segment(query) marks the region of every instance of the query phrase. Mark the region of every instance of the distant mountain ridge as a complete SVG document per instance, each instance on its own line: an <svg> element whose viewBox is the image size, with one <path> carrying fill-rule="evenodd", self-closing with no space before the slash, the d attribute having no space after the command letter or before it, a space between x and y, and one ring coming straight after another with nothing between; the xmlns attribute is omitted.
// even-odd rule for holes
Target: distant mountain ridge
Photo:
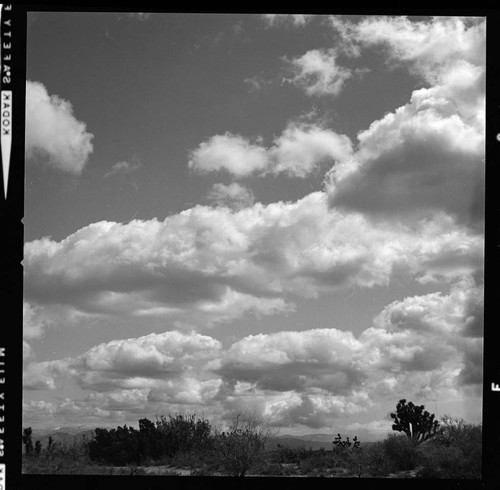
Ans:
<svg viewBox="0 0 500 490"><path fill-rule="evenodd" d="M54 441L64 444L69 444L80 441L83 437L92 438L96 427L85 425L67 426L44 428L33 428L33 432L32 437L33 441L40 440L42 447L46 447L50 436ZM336 433L314 433L316 434L294 435L286 434L275 436L270 441L272 449L276 449L278 445L288 447L292 449L300 447L304 447L307 449L318 450L322 448L331 451ZM358 436L361 443L370 443L375 442L371 438L368 440ZM352 439L354 435L348 435ZM117 427L106 427L109 429Z"/></svg>

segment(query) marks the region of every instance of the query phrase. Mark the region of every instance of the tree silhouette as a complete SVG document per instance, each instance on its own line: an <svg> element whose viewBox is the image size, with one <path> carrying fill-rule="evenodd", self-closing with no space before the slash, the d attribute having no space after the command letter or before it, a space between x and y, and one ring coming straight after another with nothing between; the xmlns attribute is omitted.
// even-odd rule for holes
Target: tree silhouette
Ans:
<svg viewBox="0 0 500 490"><path fill-rule="evenodd" d="M396 413L390 414L394 421L392 428L394 431L404 432L410 441L415 445L419 444L433 437L438 433L439 427L439 422L435 419L435 415L430 413L424 409L424 405L416 406L411 401L407 403L405 399L401 399L398 403L396 409Z"/></svg>
<svg viewBox="0 0 500 490"><path fill-rule="evenodd" d="M32 431L32 427L28 427L23 430L22 440L25 448L25 452L27 455L32 453L33 452Z"/></svg>
<svg viewBox="0 0 500 490"><path fill-rule="evenodd" d="M248 412L236 412L232 415L227 431L217 433L215 439L215 448L220 460L221 465L226 472L235 477L244 477L248 471L256 467L263 462L267 447L269 438L276 435L277 431L273 429L269 423L264 420L259 419L255 414Z"/></svg>

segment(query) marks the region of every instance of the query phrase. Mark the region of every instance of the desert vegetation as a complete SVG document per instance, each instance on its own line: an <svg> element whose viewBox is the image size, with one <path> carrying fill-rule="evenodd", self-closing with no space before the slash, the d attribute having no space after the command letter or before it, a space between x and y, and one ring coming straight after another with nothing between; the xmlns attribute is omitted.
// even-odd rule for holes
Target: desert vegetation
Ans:
<svg viewBox="0 0 500 490"><path fill-rule="evenodd" d="M269 424L252 415L240 413L234 414L225 428L212 426L206 418L193 415L161 416L154 422L145 418L139 420L138 429L124 425L115 429L96 428L91 437L83 437L71 443L59 443L50 438L43 448L39 440L33 441L33 431L28 427L23 429L23 472L35 474L148 474L214 476L302 476L311 477L442 478L468 479L481 477L481 455L482 433L481 425L467 423L462 419L446 416L438 420L421 406L400 399L393 417L393 432L382 441L367 443L338 434L333 439L330 447L314 450L271 443L278 432Z"/></svg>

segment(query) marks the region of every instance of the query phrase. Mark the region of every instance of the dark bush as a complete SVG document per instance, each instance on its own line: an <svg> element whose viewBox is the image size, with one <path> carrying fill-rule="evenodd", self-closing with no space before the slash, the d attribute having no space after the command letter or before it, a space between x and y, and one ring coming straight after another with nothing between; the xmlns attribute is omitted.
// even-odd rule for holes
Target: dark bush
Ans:
<svg viewBox="0 0 500 490"><path fill-rule="evenodd" d="M162 442L164 455L173 456L179 452L184 453L191 451L204 451L210 449L213 444L213 440L211 436L212 429L208 420L202 418L198 418L194 415L185 416L181 415L177 415L174 417L170 416L167 418L163 416L156 421L156 429L157 435Z"/></svg>
<svg viewBox="0 0 500 490"><path fill-rule="evenodd" d="M460 419L456 419L446 416L441 423L442 430L438 436L421 447L419 451L419 464L422 468L418 475L422 478L439 478L472 479L481 478L482 438L482 430L481 425L469 424Z"/></svg>
<svg viewBox="0 0 500 490"><path fill-rule="evenodd" d="M124 466L128 464L140 464L141 458L146 455L141 453L140 434L136 429L125 426L110 430L99 428L95 429L95 435L89 443L89 456L92 461L120 466Z"/></svg>
<svg viewBox="0 0 500 490"><path fill-rule="evenodd" d="M364 453L366 460L366 472L367 476L378 477L385 476L391 472L390 466L391 462L386 453L383 441L378 441L363 448Z"/></svg>
<svg viewBox="0 0 500 490"><path fill-rule="evenodd" d="M390 434L383 442L383 446L388 465L392 471L402 471L415 469L417 462L417 451L415 446L410 439L409 439L404 435L400 435Z"/></svg>
<svg viewBox="0 0 500 490"><path fill-rule="evenodd" d="M201 453L209 450L212 446L211 427L209 421L192 415L186 416L180 415L170 416L167 418L163 416L154 423L146 418L139 420L139 430L125 426L110 430L99 428L95 430L95 435L89 443L89 454L92 461L120 466L131 464L140 464L145 461L157 460L161 458L172 458L179 454L184 454L194 451Z"/></svg>
<svg viewBox="0 0 500 490"><path fill-rule="evenodd" d="M269 424L250 413L244 413L236 412L232 417L226 431L217 431L214 440L214 448L219 458L219 468L226 474L237 477L244 477L248 471L260 468L266 460L266 453L268 449L268 440L275 432Z"/></svg>

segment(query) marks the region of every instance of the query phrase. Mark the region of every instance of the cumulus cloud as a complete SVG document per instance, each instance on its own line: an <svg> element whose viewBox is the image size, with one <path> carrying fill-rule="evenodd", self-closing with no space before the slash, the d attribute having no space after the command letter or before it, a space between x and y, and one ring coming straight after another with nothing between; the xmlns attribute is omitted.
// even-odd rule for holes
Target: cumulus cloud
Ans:
<svg viewBox="0 0 500 490"><path fill-rule="evenodd" d="M349 27L350 39L354 38L364 46L382 46L393 62L403 62L409 65L414 72L422 76L431 83L439 83L441 78L455 63L464 61L476 65L484 65L486 53L484 47L486 35L486 24L483 18L436 17L426 21L415 22L404 16L396 17L374 17L366 18L354 27Z"/></svg>
<svg viewBox="0 0 500 490"><path fill-rule="evenodd" d="M351 140L346 136L338 134L330 130L313 125L298 125L290 124L274 142L274 146L270 150L271 160L275 162L272 169L273 174L283 173L289 176L303 178L317 170L320 164L324 162L330 163L347 158L352 152Z"/></svg>
<svg viewBox="0 0 500 490"><path fill-rule="evenodd" d="M217 183L213 185L206 198L218 206L226 206L236 210L253 205L255 198L253 193L251 190L244 186L233 181L231 184L227 185L221 183Z"/></svg>
<svg viewBox="0 0 500 490"><path fill-rule="evenodd" d="M92 315L112 314L151 315L208 326L218 322L239 318L247 312L266 315L293 309L292 295L311 297L340 288L353 286L368 287L388 284L394 266L405 268L423 282L442 278L451 282L461 275L482 270L483 240L443 215L414 224L372 223L360 214L345 214L328 208L326 195L318 191L294 203L255 204L235 212L229 208L197 206L161 221L155 219L147 221L134 220L126 224L107 222L94 223L58 242L47 238L32 241L25 244L25 299L36 305L58 304Z"/></svg>
<svg viewBox="0 0 500 490"><path fill-rule="evenodd" d="M286 80L297 85L303 89L307 95L314 96L325 96L323 95L335 96L339 94L343 88L345 83L353 74L350 70L337 63L338 52L334 49L315 49L307 52L303 55L288 61L293 74L292 78Z"/></svg>
<svg viewBox="0 0 500 490"><path fill-rule="evenodd" d="M415 93L410 103L371 125L369 129L358 134L359 148L351 158L332 168L326 178L327 187L330 193L332 206L341 206L366 212L393 215L417 215L433 210L443 210L470 224L482 218L484 202L484 134L482 128L466 122L445 99L435 99L425 88Z"/></svg>
<svg viewBox="0 0 500 490"><path fill-rule="evenodd" d="M332 168L325 180L330 196L332 206L345 207L371 214L406 215L421 215L431 211L442 210L472 226L481 227L484 209L484 171L485 23L477 20L466 20L459 18L433 19L427 22L413 22L404 17L390 18L367 18L357 24L349 24L347 29L349 42L357 42L361 46L383 46L392 62L404 65L430 85L413 92L409 103L386 115L358 134L358 147L351 156Z"/></svg>
<svg viewBox="0 0 500 490"><path fill-rule="evenodd" d="M193 170L203 173L224 170L238 177L243 177L253 173L263 171L268 165L268 158L265 149L259 145L251 143L246 139L241 136L227 133L226 134L213 136L208 140L200 144L198 148L191 152L188 165Z"/></svg>
<svg viewBox="0 0 500 490"><path fill-rule="evenodd" d="M450 361L458 374L459 384L472 384L481 382L482 372L482 341L484 318L484 288L482 284L477 284L471 276L466 276L452 286L449 294L435 293L422 296L411 297L391 303L374 319L375 328L364 331L363 335L371 337L376 344L383 335L382 343L386 341L388 336L396 340L395 349L383 356L391 363L393 368L398 365L404 370L432 371Z"/></svg>
<svg viewBox="0 0 500 490"><path fill-rule="evenodd" d="M352 150L350 139L346 136L313 124L306 124L290 123L279 137L275 138L272 146L266 148L259 143L255 144L238 135L217 135L200 144L198 148L192 151L189 162L189 167L197 172L204 173L220 171L224 170L236 178L241 178L254 174L262 176L270 174L284 174L290 177L303 178L316 171L322 163L326 162L332 164L334 161L347 158Z"/></svg>
<svg viewBox="0 0 500 490"><path fill-rule="evenodd" d="M469 337L483 337L483 307L484 287L480 285L476 286L474 279L470 276L466 276L452 286L450 294L446 295L441 292L433 293L422 296L410 297L403 300L394 302L387 306L375 319L375 324L390 331L413 330L423 333L428 332L436 333L445 335L453 333L460 334Z"/></svg>
<svg viewBox="0 0 500 490"><path fill-rule="evenodd" d="M391 304L375 318L373 326L366 329L356 338L352 333L330 328L310 330L299 332L289 331L245 337L230 347L218 372L223 379L221 404L228 410L240 409L244 406L249 406L263 416L268 416L278 425L302 425L312 428L330 426L340 416L364 412L387 398L402 396L424 400L440 399L458 399L464 388L481 383L481 339L468 337L467 328L471 303L481 308L481 286L468 278L452 286L449 295L435 294L413 297ZM379 423L375 429L387 430Z"/></svg>
<svg viewBox="0 0 500 490"><path fill-rule="evenodd" d="M30 304L29 302L23 301L23 336L24 340L30 340L42 337L49 320L43 316L39 308Z"/></svg>
<svg viewBox="0 0 500 490"><path fill-rule="evenodd" d="M93 150L92 140L94 136L87 132L85 123L77 120L73 114L73 109L71 103L55 95L49 95L44 85L38 82L26 81L26 124L25 151L27 159L35 159L59 170L73 174L79 175L87 163L90 154Z"/></svg>
<svg viewBox="0 0 500 490"><path fill-rule="evenodd" d="M421 215L431 211L442 210L473 227L481 227L484 210L484 24L477 25L467 28L464 22L458 19L425 23L412 23L404 19L367 21L358 25L358 35L363 42L388 45L394 59L408 63L433 85L413 92L410 102L371 124L369 128L358 134L358 148L349 158L332 168L325 178L332 206L345 207L365 212L392 215ZM379 29L382 24L392 28L387 30Z"/></svg>
<svg viewBox="0 0 500 490"><path fill-rule="evenodd" d="M228 382L240 381L252 383L254 387L262 390L285 391L294 390L300 392L313 388L325 390L332 394L342 395L364 376L352 363L353 356L362 348L351 333L333 329L317 329L303 332L281 332L273 334L262 334L247 337L233 344L225 357L223 366L220 371Z"/></svg>
<svg viewBox="0 0 500 490"><path fill-rule="evenodd" d="M206 369L212 365L217 367L217 360L220 356L221 346L220 342L210 337L192 332L169 331L159 334L150 334L142 337L112 341L94 346L78 357L29 364L26 368L24 378L24 387L32 389L56 389L59 380L65 377L71 378L83 388L106 392L118 389L124 390L159 389L173 383L179 388L186 379L197 379L201 384Z"/></svg>
<svg viewBox="0 0 500 490"><path fill-rule="evenodd" d="M56 390L63 379L71 379L90 393L85 399L75 400L74 411L99 408L108 412L139 414L149 409L168 410L202 406L218 417L235 410L249 409L280 426L296 425L318 429L332 425L340 417L364 413L389 399L405 396L425 401L435 399L459 399L465 388L480 386L482 379L482 339L477 328L471 336L470 325L482 321L482 284L468 277L454 283L448 294L434 293L393 302L374 318L373 324L357 335L335 328L322 328L300 331L285 331L247 336L226 346L212 337L193 332L172 331L99 344L77 357L29 364L25 369L24 382L26 390Z"/></svg>

